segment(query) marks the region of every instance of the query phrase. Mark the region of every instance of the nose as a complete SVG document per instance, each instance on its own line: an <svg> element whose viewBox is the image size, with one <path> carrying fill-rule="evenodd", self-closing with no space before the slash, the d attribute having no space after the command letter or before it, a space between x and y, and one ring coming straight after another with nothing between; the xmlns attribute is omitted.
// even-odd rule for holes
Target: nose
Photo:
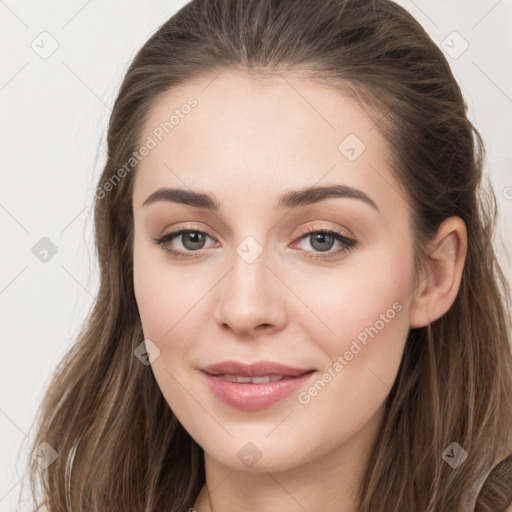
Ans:
<svg viewBox="0 0 512 512"><path fill-rule="evenodd" d="M217 306L215 312L215 321L224 329L229 329L239 336L244 337L257 335L260 331L267 334L281 330L286 323L286 311L283 299L287 289L277 275L276 271L268 266L264 251L255 261L249 262L235 253L233 260L233 267L219 284L217 288Z"/></svg>

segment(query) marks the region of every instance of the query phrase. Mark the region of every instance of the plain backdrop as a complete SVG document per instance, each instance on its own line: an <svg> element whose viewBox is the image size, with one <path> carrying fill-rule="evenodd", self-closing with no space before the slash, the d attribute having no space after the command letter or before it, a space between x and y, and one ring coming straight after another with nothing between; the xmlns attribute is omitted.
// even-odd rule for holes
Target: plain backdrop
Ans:
<svg viewBox="0 0 512 512"><path fill-rule="evenodd" d="M14 511L19 492L28 482L25 460L33 432L29 430L53 370L72 342L93 303L98 281L92 234L92 207L94 190L105 160L105 139L108 117L124 72L138 49L186 1L84 0L37 2L33 1L0 0L1 67L0 73L1 143L0 219L1 233L0 297L1 345L0 372L0 511ZM400 0L444 51L469 105L469 114L485 141L488 154L486 168L493 182L499 206L500 224L496 242L502 264L510 280L512 268L508 254L512 252L512 139L512 76L511 0ZM36 249L44 236L53 244L46 262L39 260Z"/></svg>

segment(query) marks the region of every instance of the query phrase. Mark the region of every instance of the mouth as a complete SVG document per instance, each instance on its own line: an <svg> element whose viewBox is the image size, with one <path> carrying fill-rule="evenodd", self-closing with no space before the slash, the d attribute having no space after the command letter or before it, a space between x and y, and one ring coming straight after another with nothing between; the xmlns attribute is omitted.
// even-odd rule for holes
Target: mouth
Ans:
<svg viewBox="0 0 512 512"><path fill-rule="evenodd" d="M254 377L243 376L241 375L219 374L210 374L221 378L227 381L237 383L245 383L262 384L270 382L276 382L280 381L284 379L290 379L297 378L292 376L278 375L270 375ZM308 371L304 373L309 373Z"/></svg>
<svg viewBox="0 0 512 512"><path fill-rule="evenodd" d="M283 364L283 363L268 361L259 361L249 364L244 363L234 360L229 360L208 366L202 370L211 375L224 375L237 378L242 377L268 377L272 379L277 377L281 378L285 377L297 377L309 372L316 370L312 368L301 368Z"/></svg>
<svg viewBox="0 0 512 512"><path fill-rule="evenodd" d="M206 379L208 386L216 398L229 406L246 411L252 411L266 408L282 400L307 385L313 374L318 372L314 369L301 369L283 365L279 363L262 362L251 365L244 365L235 361L231 361L206 368L202 372Z"/></svg>

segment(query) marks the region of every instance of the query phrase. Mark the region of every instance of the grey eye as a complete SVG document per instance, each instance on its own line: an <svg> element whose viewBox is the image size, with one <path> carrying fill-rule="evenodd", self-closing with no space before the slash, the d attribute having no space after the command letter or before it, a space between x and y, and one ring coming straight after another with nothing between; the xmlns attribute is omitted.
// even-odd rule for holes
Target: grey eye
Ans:
<svg viewBox="0 0 512 512"><path fill-rule="evenodd" d="M314 249L322 252L330 250L333 246L335 241L335 237L327 233L313 233L306 236L311 239L311 245Z"/></svg>
<svg viewBox="0 0 512 512"><path fill-rule="evenodd" d="M190 231L184 231L175 236L179 236L184 247L189 250L195 250L202 249L204 245L207 235L201 232L197 231L193 231L189 230Z"/></svg>

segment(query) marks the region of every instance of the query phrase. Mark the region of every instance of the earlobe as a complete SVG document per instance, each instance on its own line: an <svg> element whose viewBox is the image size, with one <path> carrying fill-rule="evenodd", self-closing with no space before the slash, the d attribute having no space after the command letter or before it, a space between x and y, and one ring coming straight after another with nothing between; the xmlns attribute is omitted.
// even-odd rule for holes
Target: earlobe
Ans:
<svg viewBox="0 0 512 512"><path fill-rule="evenodd" d="M464 221L458 217L450 217L441 224L435 239L429 245L429 256L426 263L427 269L420 282L412 308L410 322L410 328L423 327L433 322L445 314L453 304L459 289L467 251L467 233Z"/></svg>

